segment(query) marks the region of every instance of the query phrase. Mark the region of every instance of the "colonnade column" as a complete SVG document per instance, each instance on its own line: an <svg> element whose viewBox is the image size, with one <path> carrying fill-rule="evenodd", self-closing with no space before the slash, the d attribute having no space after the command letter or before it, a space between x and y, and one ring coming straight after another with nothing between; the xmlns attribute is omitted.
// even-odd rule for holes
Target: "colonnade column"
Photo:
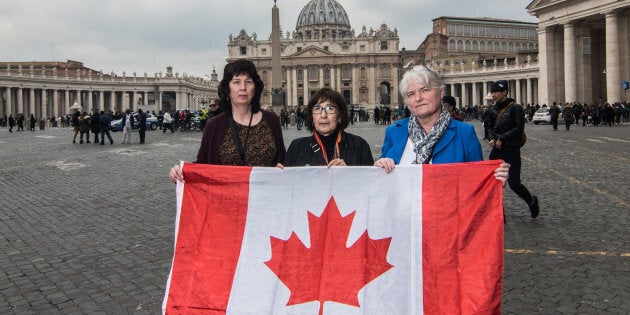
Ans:
<svg viewBox="0 0 630 315"><path fill-rule="evenodd" d="M608 12L605 14L606 34L606 41L605 45L606 49L606 78L607 102L611 104L615 102L621 102L621 90L620 86L621 82L620 68L620 61L619 57L620 51L619 47L618 20L618 14L615 12Z"/></svg>
<svg viewBox="0 0 630 315"><path fill-rule="evenodd" d="M11 87L9 86L7 87L6 88L6 112L7 117L13 113L12 106L12 98Z"/></svg>
<svg viewBox="0 0 630 315"><path fill-rule="evenodd" d="M53 90L53 102L52 107L53 115L56 116L60 116L59 107L59 100L58 102L59 94L57 89Z"/></svg>
<svg viewBox="0 0 630 315"><path fill-rule="evenodd" d="M42 91L42 108L41 117L48 117L48 102L47 91L48 90L44 89Z"/></svg>
<svg viewBox="0 0 630 315"><path fill-rule="evenodd" d="M539 46L539 56L538 60L539 64L539 79L538 83L539 91L539 101L541 104L550 104L549 83L553 81L549 78L554 72L552 68L553 64L553 60L548 60L553 57L553 34L549 32L545 27L542 27L537 29Z"/></svg>
<svg viewBox="0 0 630 315"><path fill-rule="evenodd" d="M467 105L470 105L468 99L469 93L468 95L467 87L467 83L462 83L461 86L462 94L460 104L460 109Z"/></svg>
<svg viewBox="0 0 630 315"><path fill-rule="evenodd" d="M16 110L17 108L17 113L24 113L23 98L23 90L22 88L18 88L17 91L17 99L16 106L17 104Z"/></svg>
<svg viewBox="0 0 630 315"><path fill-rule="evenodd" d="M99 95L99 111L104 111L104 91L98 91Z"/></svg>
<svg viewBox="0 0 630 315"><path fill-rule="evenodd" d="M473 106L479 105L478 86L477 82L472 82L472 101L470 105Z"/></svg>
<svg viewBox="0 0 630 315"><path fill-rule="evenodd" d="M516 79L515 88L516 93L515 95L516 103L521 104L522 99L521 86L521 81L520 79Z"/></svg>
<svg viewBox="0 0 630 315"><path fill-rule="evenodd" d="M564 71L565 93L565 103L577 102L577 71L576 58L575 35L575 26L572 21L564 25Z"/></svg>
<svg viewBox="0 0 630 315"><path fill-rule="evenodd" d="M357 69L354 65L351 69L352 73L352 96L351 100L352 104L354 104L358 103L357 99L358 95L358 91L359 91L358 87L358 83L359 83L357 79L358 78Z"/></svg>
<svg viewBox="0 0 630 315"><path fill-rule="evenodd" d="M34 88L30 88L29 91L29 114L35 114L35 90Z"/></svg>
<svg viewBox="0 0 630 315"><path fill-rule="evenodd" d="M533 105L534 104L533 99L533 80L532 78L528 78L526 82L527 96L526 102L529 104Z"/></svg>

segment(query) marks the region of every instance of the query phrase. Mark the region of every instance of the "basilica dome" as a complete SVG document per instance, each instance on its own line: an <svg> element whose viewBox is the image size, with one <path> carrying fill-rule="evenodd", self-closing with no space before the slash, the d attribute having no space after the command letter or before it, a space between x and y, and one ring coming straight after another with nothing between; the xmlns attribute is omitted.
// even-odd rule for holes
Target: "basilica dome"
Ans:
<svg viewBox="0 0 630 315"><path fill-rule="evenodd" d="M331 32L342 37L351 30L350 23L346 12L342 6L335 0L310 0L302 9L298 17L296 25L296 31L303 34L308 31Z"/></svg>

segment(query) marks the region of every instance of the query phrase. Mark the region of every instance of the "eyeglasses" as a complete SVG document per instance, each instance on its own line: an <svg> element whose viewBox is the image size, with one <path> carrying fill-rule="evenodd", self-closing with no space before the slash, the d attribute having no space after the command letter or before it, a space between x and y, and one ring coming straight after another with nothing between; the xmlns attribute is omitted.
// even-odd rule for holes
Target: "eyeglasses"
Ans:
<svg viewBox="0 0 630 315"><path fill-rule="evenodd" d="M428 95L433 89L440 89L437 87L425 87L415 91L410 91L406 93L406 97L408 98L415 97L417 93L424 97Z"/></svg>
<svg viewBox="0 0 630 315"><path fill-rule="evenodd" d="M324 111L328 114L335 114L337 110L337 108L336 106L326 105L324 106L320 105L316 105L312 108L312 112L315 114L319 114L323 111Z"/></svg>

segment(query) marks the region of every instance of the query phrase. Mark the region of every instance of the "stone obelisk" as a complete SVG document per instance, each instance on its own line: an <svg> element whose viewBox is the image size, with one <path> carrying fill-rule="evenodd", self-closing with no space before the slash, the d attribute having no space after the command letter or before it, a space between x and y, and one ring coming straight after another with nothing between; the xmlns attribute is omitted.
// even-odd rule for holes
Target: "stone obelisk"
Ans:
<svg viewBox="0 0 630 315"><path fill-rule="evenodd" d="M271 50L272 56L271 87L272 101L272 108L280 110L279 109L285 106L284 99L284 92L282 87L281 62L281 52L280 33L279 10L276 4L276 0L274 0L274 5L272 9L272 32L271 41L272 46Z"/></svg>

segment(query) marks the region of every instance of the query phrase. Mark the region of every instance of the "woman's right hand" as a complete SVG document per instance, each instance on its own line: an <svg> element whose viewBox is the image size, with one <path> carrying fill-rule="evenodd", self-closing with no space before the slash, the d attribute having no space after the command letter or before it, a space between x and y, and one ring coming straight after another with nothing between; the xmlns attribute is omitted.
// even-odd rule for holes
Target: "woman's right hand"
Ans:
<svg viewBox="0 0 630 315"><path fill-rule="evenodd" d="M393 159L389 158L379 158L374 164L374 166L379 167L385 169L386 173L388 174L393 171L395 167L395 163Z"/></svg>
<svg viewBox="0 0 630 315"><path fill-rule="evenodd" d="M179 181L184 182L183 174L181 168L179 164L172 167L169 173L169 177L170 181L174 182L174 183L179 180Z"/></svg>

